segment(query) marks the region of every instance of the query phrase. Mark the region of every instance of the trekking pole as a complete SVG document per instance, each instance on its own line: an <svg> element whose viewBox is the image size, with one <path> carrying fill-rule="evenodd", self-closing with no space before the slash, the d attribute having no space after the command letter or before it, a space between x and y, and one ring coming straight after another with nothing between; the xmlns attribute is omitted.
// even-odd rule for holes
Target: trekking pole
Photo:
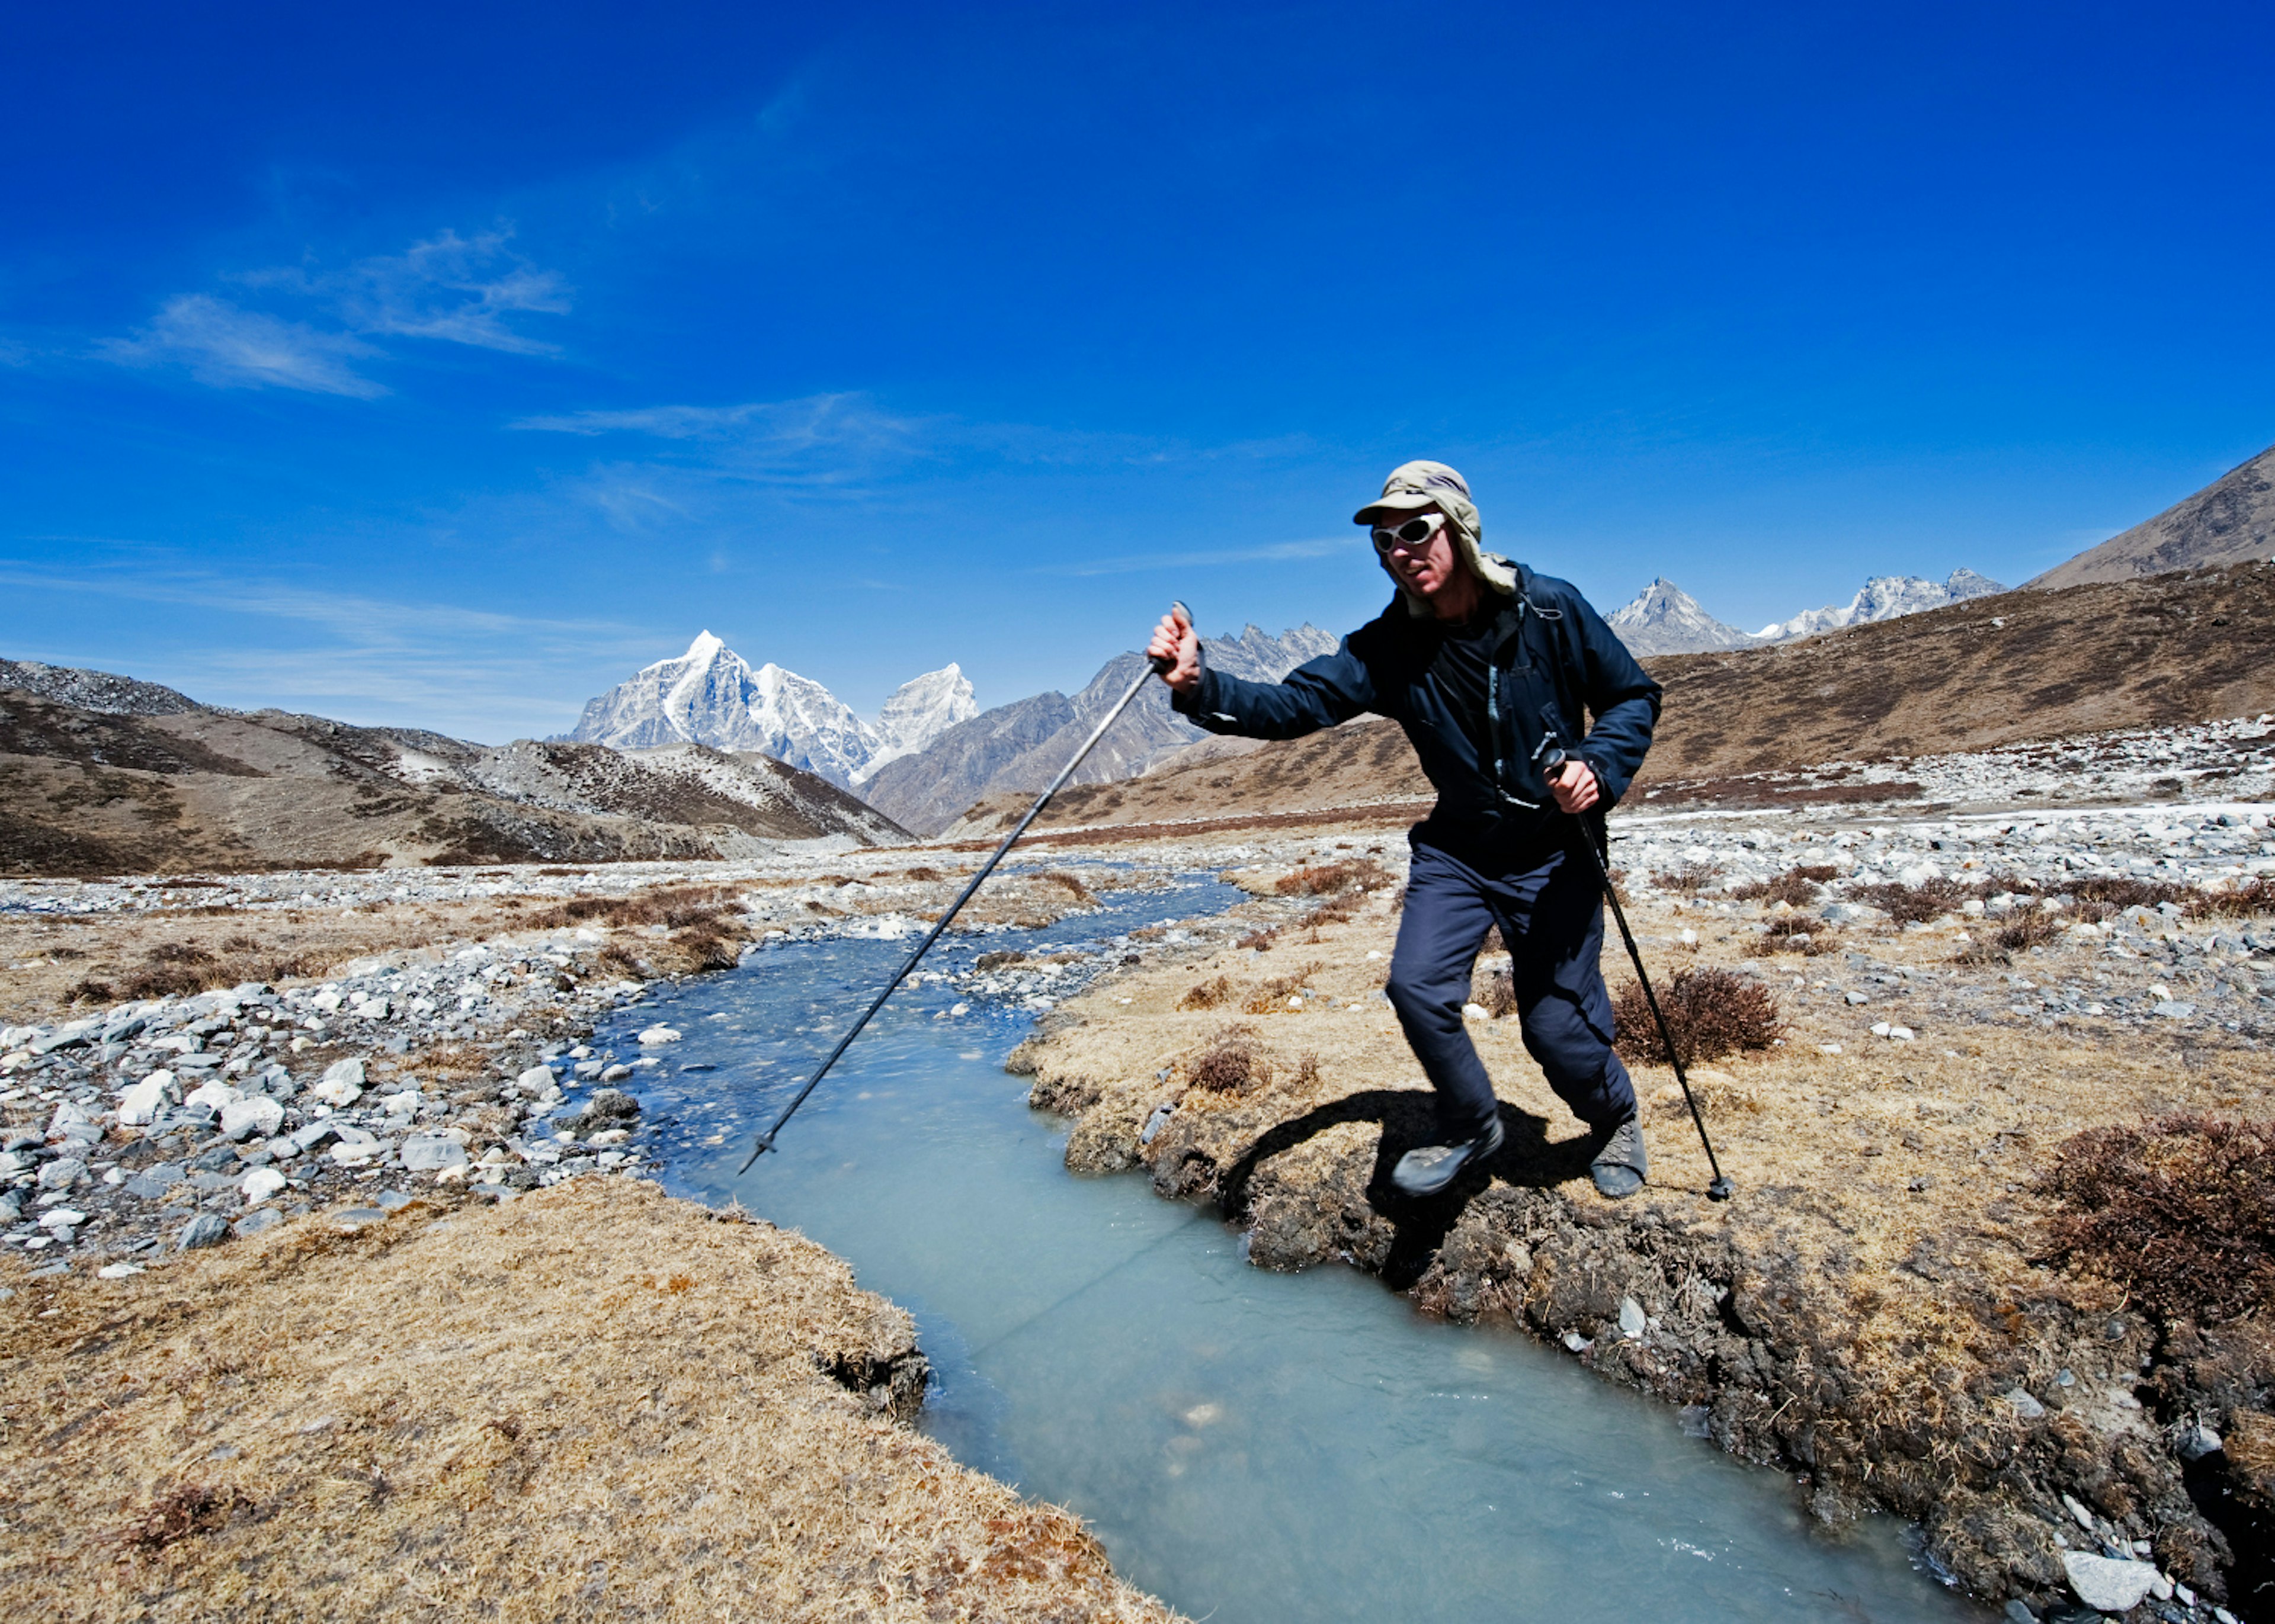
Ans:
<svg viewBox="0 0 2275 1624"><path fill-rule="evenodd" d="M1169 668L1167 661L1153 660L1130 687L933 926L915 949L757 1142L737 1176L747 1172L761 1154L775 1148L775 1137L899 985L903 981L1011 848L1151 679ZM1182 602L1175 605L1190 625L1190 613Z"/></svg>
<svg viewBox="0 0 2275 1624"><path fill-rule="evenodd" d="M1670 1026L1660 1007L1609 873L1604 852L1599 849L1599 840L1608 841L1603 815L1574 814L1581 836L1580 841L1615 921L1707 1156L1712 1176L1706 1191L1711 1201L1731 1200L1735 1188L1719 1167ZM1568 759L1552 729L1546 736L1542 759L1545 773L1553 774Z"/></svg>

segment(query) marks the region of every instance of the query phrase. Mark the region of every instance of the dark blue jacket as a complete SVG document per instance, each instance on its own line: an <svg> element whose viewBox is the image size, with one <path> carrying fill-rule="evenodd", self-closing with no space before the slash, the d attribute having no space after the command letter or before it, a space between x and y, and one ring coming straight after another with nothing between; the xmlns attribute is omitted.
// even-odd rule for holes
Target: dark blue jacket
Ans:
<svg viewBox="0 0 2275 1624"><path fill-rule="evenodd" d="M1450 691L1432 671L1445 638L1440 622L1411 615L1396 598L1381 616L1346 638L1334 653L1307 662L1277 684L1251 683L1207 668L1191 693L1173 696L1174 709L1211 732L1275 739L1295 738L1371 712L1400 722L1440 798L1415 837L1473 861L1516 857L1549 839L1561 839L1541 760L1543 737L1553 725L1566 748L1592 766L1607 805L1623 796L1650 746L1662 692L1574 586L1518 566L1515 593L1500 600L1485 729L1494 744L1494 759L1485 760L1455 713Z"/></svg>

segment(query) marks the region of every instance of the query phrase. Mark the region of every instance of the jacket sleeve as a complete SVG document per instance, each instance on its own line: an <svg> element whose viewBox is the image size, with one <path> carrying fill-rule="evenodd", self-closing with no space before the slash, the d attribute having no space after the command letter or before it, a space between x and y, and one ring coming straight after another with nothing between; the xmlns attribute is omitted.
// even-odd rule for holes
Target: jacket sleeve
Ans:
<svg viewBox="0 0 2275 1624"><path fill-rule="evenodd" d="M1172 694L1172 709L1201 728L1213 733L1271 739L1297 738L1377 708L1373 677L1365 661L1354 653L1347 637L1334 653L1305 663L1277 684L1257 683L1234 677L1204 665L1201 680L1190 694Z"/></svg>
<svg viewBox="0 0 2275 1624"><path fill-rule="evenodd" d="M1583 702L1594 721L1578 753L1591 765L1608 804L1623 797L1650 747L1661 706L1663 688L1646 674L1634 657L1584 598L1574 591L1566 612L1572 616L1580 649Z"/></svg>

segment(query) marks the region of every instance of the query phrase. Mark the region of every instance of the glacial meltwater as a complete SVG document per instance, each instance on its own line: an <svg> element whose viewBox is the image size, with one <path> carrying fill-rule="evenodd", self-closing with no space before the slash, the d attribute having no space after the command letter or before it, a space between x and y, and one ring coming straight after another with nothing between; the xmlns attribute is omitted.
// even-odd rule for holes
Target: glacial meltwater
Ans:
<svg viewBox="0 0 2275 1624"><path fill-rule="evenodd" d="M1289 1276L1251 1268L1214 1212L1158 1199L1143 1175L1078 1179L1061 1165L1067 1123L1028 1109L1025 1082L1001 1069L1032 1016L976 999L957 1016L956 988L938 982L899 991L783 1134L781 1149L737 1178L749 1144L914 944L912 939L795 941L767 947L734 971L657 991L595 1037L629 1056L638 1029L661 1019L684 1033L637 1082L676 1191L799 1229L852 1264L862 1284L911 1311L935 1375L922 1424L966 1462L1079 1513L1101 1537L1119 1574L1196 1618L1235 1624L1428 1620L1950 1620L1981 1617L1923 1569L1902 1528L1875 1518L1837 1539L1815 1530L1790 1482L1683 1433L1675 1411L1587 1374L1566 1356L1506 1328L1453 1326L1425 1318L1373 1279L1335 1266ZM1110 893L1107 909L1039 930L942 941L936 968L966 970L981 949L1045 952L1224 907L1238 895L1210 880L1171 891Z"/></svg>

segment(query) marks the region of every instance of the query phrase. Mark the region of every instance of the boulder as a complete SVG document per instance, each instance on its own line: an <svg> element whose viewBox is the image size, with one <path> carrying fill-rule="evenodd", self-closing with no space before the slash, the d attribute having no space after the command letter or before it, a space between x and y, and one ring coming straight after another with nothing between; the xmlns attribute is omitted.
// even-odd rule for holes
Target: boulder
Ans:
<svg viewBox="0 0 2275 1624"><path fill-rule="evenodd" d="M366 1079L365 1062L360 1057L333 1062L311 1091L316 1098L337 1109L351 1105L363 1094Z"/></svg>
<svg viewBox="0 0 2275 1624"><path fill-rule="evenodd" d="M283 1174L271 1167L262 1167L249 1172L240 1184L247 1205L256 1205L266 1201L288 1187L288 1182Z"/></svg>
<svg viewBox="0 0 2275 1624"><path fill-rule="evenodd" d="M2140 1605L2158 1584L2158 1570L2150 1562L2107 1558L2082 1552L2065 1551L2062 1559L2071 1588L2082 1602L2105 1613L2121 1614Z"/></svg>
<svg viewBox="0 0 2275 1624"><path fill-rule="evenodd" d="M438 1135L413 1135L404 1140L399 1152L401 1162L406 1172L437 1172L467 1166L469 1159L464 1146L448 1137Z"/></svg>
<svg viewBox="0 0 2275 1624"><path fill-rule="evenodd" d="M177 1241L177 1250L186 1251L218 1244L229 1235L229 1225L223 1219L213 1213L199 1213L189 1220L179 1233Z"/></svg>
<svg viewBox="0 0 2275 1624"><path fill-rule="evenodd" d="M232 1101L222 1108L219 1127L223 1137L233 1141L242 1140L256 1135L265 1137L275 1135L283 1125L283 1107L279 1102L265 1095L254 1095Z"/></svg>
<svg viewBox="0 0 2275 1624"><path fill-rule="evenodd" d="M127 1087L119 1096L118 1120L122 1126L147 1126L153 1122L161 1108L167 1103L178 1100L179 1091L172 1072L162 1069Z"/></svg>

